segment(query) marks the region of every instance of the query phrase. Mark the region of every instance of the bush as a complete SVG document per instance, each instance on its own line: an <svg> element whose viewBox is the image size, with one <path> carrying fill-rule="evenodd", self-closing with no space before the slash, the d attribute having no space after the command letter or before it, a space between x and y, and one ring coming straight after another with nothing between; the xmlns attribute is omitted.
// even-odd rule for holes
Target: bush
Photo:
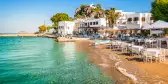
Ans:
<svg viewBox="0 0 168 84"><path fill-rule="evenodd" d="M151 35L150 34L150 30L141 30L141 34L145 36Z"/></svg>
<svg viewBox="0 0 168 84"><path fill-rule="evenodd" d="M164 35L167 35L168 33L168 28L164 29Z"/></svg>

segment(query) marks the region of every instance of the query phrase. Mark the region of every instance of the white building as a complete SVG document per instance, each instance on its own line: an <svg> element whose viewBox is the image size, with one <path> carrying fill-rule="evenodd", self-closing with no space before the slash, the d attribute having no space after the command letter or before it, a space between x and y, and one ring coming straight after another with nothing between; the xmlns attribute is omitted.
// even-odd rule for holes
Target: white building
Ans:
<svg viewBox="0 0 168 84"><path fill-rule="evenodd" d="M127 27L126 28L127 19L127 15L136 13L134 12L124 12L121 10L117 10L115 11L120 13L120 14L118 19L117 19L115 28L118 29L126 29Z"/></svg>
<svg viewBox="0 0 168 84"><path fill-rule="evenodd" d="M104 18L100 18L98 19L91 19L83 20L80 25L80 27L84 27L89 28L87 27L93 28L97 28L106 27L106 19Z"/></svg>
<svg viewBox="0 0 168 84"><path fill-rule="evenodd" d="M122 29L120 30L125 29L141 29L144 25L153 23L153 21L152 14L150 13L143 13L129 12L124 12L121 10L117 10L115 11L120 13L120 15L118 19L117 18L116 24L114 28L119 30Z"/></svg>
<svg viewBox="0 0 168 84"><path fill-rule="evenodd" d="M58 23L58 34L65 36L66 35L72 35L74 30L75 22L69 21L62 21Z"/></svg>
<svg viewBox="0 0 168 84"><path fill-rule="evenodd" d="M106 23L107 25L106 20L105 18L100 18L98 19L89 19L81 21L79 25L79 32L82 32L83 30L88 28L93 29L106 28Z"/></svg>
<svg viewBox="0 0 168 84"><path fill-rule="evenodd" d="M141 29L144 25L148 24L152 24L153 22L152 14L150 13L134 13L132 14L128 14L126 15L127 21L126 25L127 29Z"/></svg>

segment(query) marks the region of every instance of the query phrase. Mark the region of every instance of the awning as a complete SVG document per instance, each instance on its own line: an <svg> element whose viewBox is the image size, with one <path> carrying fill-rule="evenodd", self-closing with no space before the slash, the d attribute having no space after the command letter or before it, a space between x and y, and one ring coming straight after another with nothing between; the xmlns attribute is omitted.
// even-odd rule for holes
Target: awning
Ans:
<svg viewBox="0 0 168 84"><path fill-rule="evenodd" d="M149 30L153 27L149 24L144 24L146 25L143 25L142 29L145 30Z"/></svg>
<svg viewBox="0 0 168 84"><path fill-rule="evenodd" d="M151 34L161 34L165 32L162 30L151 30Z"/></svg>
<svg viewBox="0 0 168 84"><path fill-rule="evenodd" d="M151 29L157 29L168 28L168 22L163 21L159 20L157 21L151 25Z"/></svg>

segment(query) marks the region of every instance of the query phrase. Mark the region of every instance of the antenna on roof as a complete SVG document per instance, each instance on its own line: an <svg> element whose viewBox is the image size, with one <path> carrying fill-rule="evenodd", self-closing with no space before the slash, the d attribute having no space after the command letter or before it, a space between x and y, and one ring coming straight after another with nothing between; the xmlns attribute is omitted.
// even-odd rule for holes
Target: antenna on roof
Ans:
<svg viewBox="0 0 168 84"><path fill-rule="evenodd" d="M44 21L44 26L45 24L45 19Z"/></svg>

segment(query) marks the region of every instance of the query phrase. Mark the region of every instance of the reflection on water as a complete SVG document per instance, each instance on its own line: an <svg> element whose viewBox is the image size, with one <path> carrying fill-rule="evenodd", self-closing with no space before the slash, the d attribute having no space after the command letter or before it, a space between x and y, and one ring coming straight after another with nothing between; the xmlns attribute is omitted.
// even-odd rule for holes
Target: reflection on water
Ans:
<svg viewBox="0 0 168 84"><path fill-rule="evenodd" d="M69 42L68 43L64 43L64 46L62 47L63 49L64 57L66 61L72 61L72 62L76 60L75 56L76 54L75 47L75 43Z"/></svg>
<svg viewBox="0 0 168 84"><path fill-rule="evenodd" d="M77 52L75 48L76 44L74 43L56 43L53 39L43 38L38 38L28 37L24 38L14 37L0 37L0 84L111 84L112 82L113 81L109 78L104 76L99 69L95 66L89 63L89 62L85 53Z"/></svg>

